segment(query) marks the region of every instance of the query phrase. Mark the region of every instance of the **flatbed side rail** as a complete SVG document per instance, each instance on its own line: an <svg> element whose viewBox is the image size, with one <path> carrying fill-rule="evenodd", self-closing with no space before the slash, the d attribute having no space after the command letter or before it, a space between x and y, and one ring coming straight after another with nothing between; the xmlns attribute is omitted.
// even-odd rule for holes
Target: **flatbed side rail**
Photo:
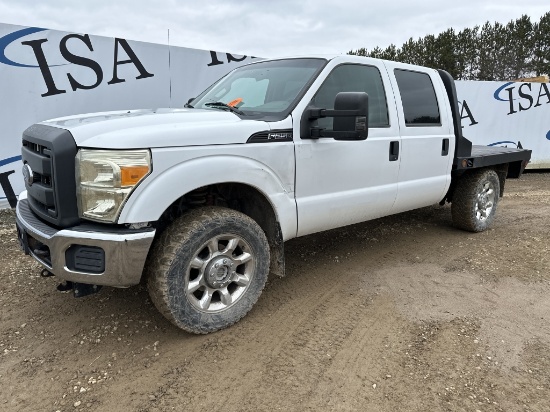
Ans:
<svg viewBox="0 0 550 412"><path fill-rule="evenodd" d="M508 173L508 177L515 178L519 177L527 165L531 157L531 150L500 147L490 146L472 145L471 156L462 156L456 157L453 169L457 171L461 171L505 164L509 164Z"/></svg>

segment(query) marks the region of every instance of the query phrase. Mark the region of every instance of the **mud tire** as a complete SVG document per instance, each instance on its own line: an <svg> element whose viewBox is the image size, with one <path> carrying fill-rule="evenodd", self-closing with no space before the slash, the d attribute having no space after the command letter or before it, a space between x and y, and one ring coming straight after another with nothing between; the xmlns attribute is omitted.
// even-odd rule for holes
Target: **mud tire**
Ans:
<svg viewBox="0 0 550 412"><path fill-rule="evenodd" d="M453 223L457 227L464 230L472 232L482 232L489 228L493 222L497 208L500 194L500 182L497 173L493 170L487 169L462 176L458 182L453 196L451 210Z"/></svg>
<svg viewBox="0 0 550 412"><path fill-rule="evenodd" d="M246 215L234 210L220 207L205 207L191 211L174 221L154 243L145 271L149 293L156 308L169 320L181 329L197 334L204 334L220 330L237 322L249 312L260 296L267 280L270 260L269 247L265 234L256 222ZM198 291L192 292L193 287L203 282ZM218 287L221 281L229 284L224 287ZM208 302L208 292L212 295ZM246 259L246 263L238 264Z"/></svg>

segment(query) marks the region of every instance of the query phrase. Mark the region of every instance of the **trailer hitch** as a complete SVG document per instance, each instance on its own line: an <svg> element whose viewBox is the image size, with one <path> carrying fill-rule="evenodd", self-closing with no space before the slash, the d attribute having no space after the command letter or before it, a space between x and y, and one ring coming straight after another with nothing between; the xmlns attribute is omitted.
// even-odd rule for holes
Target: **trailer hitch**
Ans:
<svg viewBox="0 0 550 412"><path fill-rule="evenodd" d="M96 285L66 281L61 283L57 286L57 290L63 292L72 290L75 298L83 297L97 293L101 290L102 286L100 285Z"/></svg>

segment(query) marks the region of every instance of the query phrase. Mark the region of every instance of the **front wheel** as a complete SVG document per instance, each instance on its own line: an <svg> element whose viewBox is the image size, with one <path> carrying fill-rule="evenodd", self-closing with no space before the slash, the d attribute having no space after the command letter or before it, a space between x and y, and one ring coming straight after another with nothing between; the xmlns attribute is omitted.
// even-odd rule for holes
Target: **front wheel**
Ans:
<svg viewBox="0 0 550 412"><path fill-rule="evenodd" d="M153 302L159 311L176 326L193 333L203 334L219 330L231 325L241 319L252 307L259 297L266 282L269 270L269 247L265 234L255 221L240 212L220 207L207 207L193 210L173 222L155 243L147 266L148 289Z"/></svg>
<svg viewBox="0 0 550 412"><path fill-rule="evenodd" d="M453 223L457 227L461 229L473 232L480 232L486 230L492 223L494 219L500 194L500 182L497 173L493 170L488 169L462 176L459 181L453 195L451 210Z"/></svg>

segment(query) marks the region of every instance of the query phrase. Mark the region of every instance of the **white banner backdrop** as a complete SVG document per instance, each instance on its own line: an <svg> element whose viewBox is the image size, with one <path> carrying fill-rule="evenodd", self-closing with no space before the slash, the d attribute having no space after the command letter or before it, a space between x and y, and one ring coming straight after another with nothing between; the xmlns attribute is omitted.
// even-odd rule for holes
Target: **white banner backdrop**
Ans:
<svg viewBox="0 0 550 412"><path fill-rule="evenodd" d="M17 195L24 187L20 171L22 166L20 158L21 137L24 130L34 123L52 118L75 114L114 110L171 107L181 107L188 99L197 95L212 83L237 66L252 61L250 57L218 52L131 41L120 39L5 24L0 23L0 173L16 171L8 177ZM6 196L0 187L0 207L7 207Z"/></svg>
<svg viewBox="0 0 550 412"><path fill-rule="evenodd" d="M239 56L226 53L133 41L0 23L0 173L15 171L9 178L16 195L24 189L21 173L20 149L22 132L33 123L67 115L114 110L171 107L181 107L188 99L197 95L216 80L234 68L251 61L255 57ZM520 142L522 146L533 150L531 168L550 168L550 93L547 84L458 81L457 86L464 135L477 144L515 146ZM7 206L6 196L0 188L0 208Z"/></svg>
<svg viewBox="0 0 550 412"><path fill-rule="evenodd" d="M550 84L544 83L498 82L473 81L457 81L456 85L463 127L463 134L475 144L482 145L516 147L520 143L523 148L532 150L532 157L528 168L550 168Z"/></svg>

